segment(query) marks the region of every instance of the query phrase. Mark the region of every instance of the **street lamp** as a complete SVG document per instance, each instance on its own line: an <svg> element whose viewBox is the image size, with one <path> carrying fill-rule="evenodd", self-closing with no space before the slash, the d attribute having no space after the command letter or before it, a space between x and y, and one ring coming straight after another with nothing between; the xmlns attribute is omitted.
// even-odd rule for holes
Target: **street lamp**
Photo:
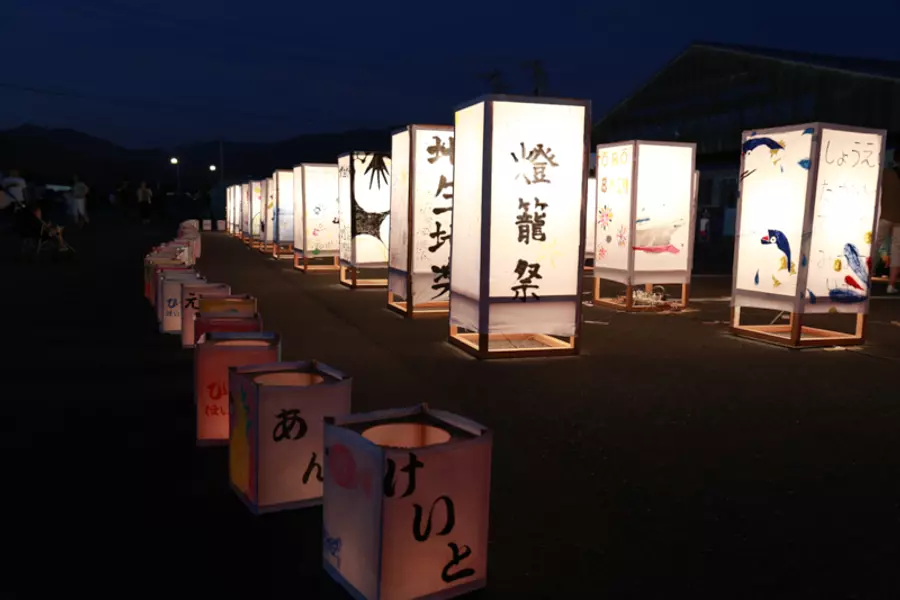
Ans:
<svg viewBox="0 0 900 600"><path fill-rule="evenodd" d="M180 193L180 168L179 161L177 157L173 157L170 159L170 163L175 166L176 170L177 193Z"/></svg>
<svg viewBox="0 0 900 600"><path fill-rule="evenodd" d="M213 164L212 163L209 167L209 169L211 172L215 172L216 170L216 166Z"/></svg>

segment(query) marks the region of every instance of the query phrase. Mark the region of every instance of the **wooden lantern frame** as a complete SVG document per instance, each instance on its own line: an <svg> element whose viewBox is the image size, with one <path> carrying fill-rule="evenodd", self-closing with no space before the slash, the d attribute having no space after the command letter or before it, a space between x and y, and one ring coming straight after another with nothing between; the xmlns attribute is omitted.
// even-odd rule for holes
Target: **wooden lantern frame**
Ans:
<svg viewBox="0 0 900 600"><path fill-rule="evenodd" d="M413 275L412 271L414 262L415 240L414 218L415 212L413 201L415 194L415 183L416 175L415 158L416 138L419 130L437 131L454 133L456 127L445 125L431 125L415 124L398 131L407 131L409 135L408 196L407 212L405 216L407 223L407 270L402 275L405 281L405 296L404 300L398 300L389 288L387 304L388 308L404 317L419 318L448 317L450 304L448 291L448 301L433 301L416 304L413 300ZM391 272L389 256L389 274ZM392 155L392 166L395 159Z"/></svg>
<svg viewBox="0 0 900 600"><path fill-rule="evenodd" d="M477 301L478 309L479 331L466 330L450 322L448 343L479 360L499 358L531 358L559 356L571 356L579 354L581 345L583 280L582 271L585 248L585 214L589 172L589 144L591 128L590 115L591 101L585 100L491 94L483 96L456 108L455 113L480 103L484 103L484 113L482 175L483 186L481 195L480 270L479 296ZM490 183L492 179L491 153L494 130L494 102L531 103L584 107L584 147L580 220L580 241L578 255L576 294L570 299L574 303L575 317L574 335L563 338L548 334L532 333L488 333L490 302L490 267L492 200ZM535 342L539 347L507 348L492 350L491 343L496 341L507 342ZM454 293L451 286L451 316Z"/></svg>
<svg viewBox="0 0 900 600"><path fill-rule="evenodd" d="M729 330L735 336L756 340L791 349L839 347L864 345L867 320L867 312L857 312L854 331L850 333L803 325L807 267L802 272L793 301L793 310L789 311L789 324L751 325L741 324L741 305L737 303L737 269L739 258L740 226L743 198L743 179L739 183L735 230L735 241L732 283L732 304L730 313ZM810 157L816 157L810 166L807 182L803 223L803 232L812 231L818 178L822 132L826 129L871 134L880 134L882 142L879 156L884 156L887 135L885 130L847 126L821 122L790 125L767 129L753 130L756 135L774 134L802 129L813 129ZM880 198L876 197L872 230L874 233L877 223ZM808 253L810 240L806 239L801 244L800 255ZM872 278L870 273L866 308L871 298L871 284ZM881 189L882 171L879 167L877 190ZM742 153L739 172L743 173L745 157ZM742 140L748 139L751 131L743 131ZM746 308L756 308L760 310L778 310L754 307L748 304Z"/></svg>
<svg viewBox="0 0 900 600"><path fill-rule="evenodd" d="M617 142L596 145L597 157L602 150L631 143L632 151L630 195L630 225L628 235L628 265L624 271L628 272L629 283L625 283L624 297L601 296L601 277L596 274L597 265L595 260L591 270L594 274L592 301L594 305L626 312L665 312L682 311L688 308L690 293L690 278L692 274L695 237L696 212L699 187L699 172L696 168L696 152L697 144L692 142L672 142L641 140L626 140ZM638 197L639 150L642 145L686 148L693 148L692 167L691 204L688 222L689 234L688 242L687 277L688 281L669 285L680 285L681 290L679 302L669 302L659 305L635 305L633 291L642 287L649 295L656 285L668 285L664 282L633 281L640 273L634 271L634 250L632 249L634 237L634 226ZM597 200L593 217L595 220L599 204L600 183L597 182ZM595 224L595 253L597 233Z"/></svg>
<svg viewBox="0 0 900 600"><path fill-rule="evenodd" d="M279 216L282 209L281 187L280 178L286 173L290 173L293 178L293 170L289 169L278 169L273 174L273 178L275 190L275 198L273 224L274 229L271 253L274 259L293 259L293 240L285 242L280 241L281 235L281 229L279 226ZM291 199L291 210L294 210L293 196ZM293 239L293 224L292 226L291 236Z"/></svg>
<svg viewBox="0 0 900 600"><path fill-rule="evenodd" d="M340 249L338 253L339 277L339 283L351 290L359 288L388 288L388 278L363 278L363 271L380 270L386 270L388 266L378 267L357 266L346 260L340 258ZM340 154L338 160L344 156L350 156L350 167L349 171L351 203L352 208L356 198L355 189L356 172L353 161L354 155L362 152L375 154L375 151L353 151ZM351 241L354 236L355 226L355 217L351 210ZM391 175L393 177L393 165ZM382 152L381 154L391 154Z"/></svg>
<svg viewBox="0 0 900 600"><path fill-rule="evenodd" d="M337 169L337 163L302 163L294 167L294 176L296 182L296 170L301 168L301 190L302 214L298 215L296 198L294 198L294 219L301 218L303 222L303 248L297 248L296 243L296 234L292 243L293 267L303 273L332 273L340 270L339 255L339 250L327 251L327 255L314 254L308 250L307 242L308 238L306 228L307 213L306 202L306 176L305 167L333 167Z"/></svg>

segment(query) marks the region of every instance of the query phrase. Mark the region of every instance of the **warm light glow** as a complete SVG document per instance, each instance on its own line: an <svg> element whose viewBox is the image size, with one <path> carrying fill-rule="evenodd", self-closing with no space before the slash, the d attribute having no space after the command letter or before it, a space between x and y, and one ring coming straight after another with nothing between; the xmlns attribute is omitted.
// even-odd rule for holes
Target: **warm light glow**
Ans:
<svg viewBox="0 0 900 600"><path fill-rule="evenodd" d="M170 162L172 165L176 165L179 163L178 158L174 157L173 156L170 160Z"/></svg>
<svg viewBox="0 0 900 600"><path fill-rule="evenodd" d="M216 166L214 165L210 165L209 168L210 171L212 172L216 171Z"/></svg>
<svg viewBox="0 0 900 600"><path fill-rule="evenodd" d="M339 158L340 248L340 258L353 266L372 267L387 266L390 220L391 156L385 153L353 152ZM351 219L357 226L355 231L351 229Z"/></svg>

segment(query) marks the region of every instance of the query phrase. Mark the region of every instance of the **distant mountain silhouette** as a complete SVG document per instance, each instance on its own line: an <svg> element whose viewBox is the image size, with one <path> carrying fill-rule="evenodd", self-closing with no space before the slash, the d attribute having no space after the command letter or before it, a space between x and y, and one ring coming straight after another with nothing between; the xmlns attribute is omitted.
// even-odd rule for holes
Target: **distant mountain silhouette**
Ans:
<svg viewBox="0 0 900 600"><path fill-rule="evenodd" d="M121 180L159 182L174 185L176 180L175 169L170 163L171 156L178 156L183 189L192 189L218 181L218 173L209 173L209 165L219 163L220 142L205 142L186 145L173 149L126 149L112 142L70 129L49 129L32 125L25 125L0 132L0 172L16 167L31 181L49 183L67 183L75 173L96 189L115 187ZM225 174L228 182L268 177L275 169L288 168L303 162L333 163L339 154L350 151L390 151L390 133L396 128L380 130L359 130L340 133L303 135L272 143L223 143Z"/></svg>

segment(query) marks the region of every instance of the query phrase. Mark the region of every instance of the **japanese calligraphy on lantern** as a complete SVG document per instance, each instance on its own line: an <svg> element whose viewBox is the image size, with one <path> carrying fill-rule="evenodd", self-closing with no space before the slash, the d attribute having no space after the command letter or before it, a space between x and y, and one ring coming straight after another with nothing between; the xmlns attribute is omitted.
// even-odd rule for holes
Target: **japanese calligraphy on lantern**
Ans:
<svg viewBox="0 0 900 600"><path fill-rule="evenodd" d="M347 154L338 158L338 186L339 208L339 259L353 265L354 260L353 251L353 208L351 166L351 155Z"/></svg>
<svg viewBox="0 0 900 600"><path fill-rule="evenodd" d="M240 216L239 221L241 235L245 236L250 234L251 222L251 192L252 184L241 184L240 209Z"/></svg>
<svg viewBox="0 0 900 600"><path fill-rule="evenodd" d="M452 221L454 158L454 138L452 129L417 129L414 136L415 142L414 157L415 173L413 193L413 211L414 246L412 271L413 281L413 303L449 300L450 254L450 244Z"/></svg>
<svg viewBox="0 0 900 600"><path fill-rule="evenodd" d="M490 294L492 298L513 298L524 302L539 301L542 296L571 296L577 293L582 261L580 252L586 160L584 138L585 108L581 106L498 101L494 103L491 169Z"/></svg>
<svg viewBox="0 0 900 600"><path fill-rule="evenodd" d="M263 181L253 181L250 200L250 227L249 231L251 236L256 237L260 237L262 212L264 208L263 203Z"/></svg>
<svg viewBox="0 0 900 600"><path fill-rule="evenodd" d="M295 230L294 247L314 257L319 256L332 256L339 251L340 226L339 199L339 167L335 164L304 164L294 168ZM345 182L349 187L349 172L346 172Z"/></svg>
<svg viewBox="0 0 900 600"><path fill-rule="evenodd" d="M352 266L371 267L387 266L390 223L391 182L391 159L388 154L375 152L353 152L338 158L339 173L340 259Z"/></svg>
<svg viewBox="0 0 900 600"><path fill-rule="evenodd" d="M628 270L633 222L631 214L634 143L627 143L621 145L603 146L597 147L596 181L597 191L594 218L594 262L595 268Z"/></svg>

